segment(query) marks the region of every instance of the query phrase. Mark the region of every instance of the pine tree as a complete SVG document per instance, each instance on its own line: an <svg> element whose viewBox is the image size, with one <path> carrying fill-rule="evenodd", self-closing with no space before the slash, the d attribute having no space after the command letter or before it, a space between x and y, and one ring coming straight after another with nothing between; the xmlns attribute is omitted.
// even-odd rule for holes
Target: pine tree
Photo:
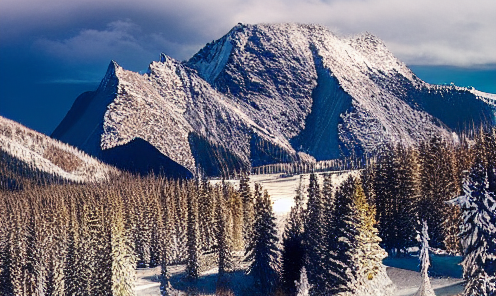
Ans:
<svg viewBox="0 0 496 296"><path fill-rule="evenodd" d="M199 277L200 259L200 254L198 238L199 237L198 228L198 206L196 192L195 188L191 185L187 193L187 208L188 212L187 225L187 251L188 249L187 267L186 271L187 275L191 280L195 280Z"/></svg>
<svg viewBox="0 0 496 296"><path fill-rule="evenodd" d="M307 205L305 217L304 238L304 243L306 251L305 266L307 266L307 270L308 278L313 287L311 293L313 295L318 295L324 293L325 289L325 273L322 267L325 249L323 242L323 238L325 234L323 217L324 213L324 206L316 174L312 173L310 176Z"/></svg>
<svg viewBox="0 0 496 296"><path fill-rule="evenodd" d="M309 284L305 267L303 266L301 269L299 281L295 281L296 289L296 296L309 296L310 294L311 285Z"/></svg>
<svg viewBox="0 0 496 296"><path fill-rule="evenodd" d="M425 220L421 223L423 224L421 239L421 246L422 244L420 256L421 266L421 272L422 280L420 288L414 296L435 296L434 291L431 286L430 281L428 274L428 270L430 265L429 254L429 245L428 226Z"/></svg>
<svg viewBox="0 0 496 296"><path fill-rule="evenodd" d="M216 226L217 224L216 234L218 258L218 268L219 282L221 282L224 274L231 271L233 267L232 256L232 251L233 245L229 229L229 218L228 214L229 208L228 209L229 194L229 190L223 190L224 192L218 198L215 210Z"/></svg>
<svg viewBox="0 0 496 296"><path fill-rule="evenodd" d="M282 281L287 293L294 295L296 291L294 284L298 279L304 263L305 253L305 249L303 245L304 225L304 215L303 202L304 198L303 193L303 176L300 176L300 182L295 194L294 203L295 203L289 214L289 218L284 230L283 239L283 248L281 256L282 270ZM305 280L306 278L306 269L305 271Z"/></svg>
<svg viewBox="0 0 496 296"><path fill-rule="evenodd" d="M382 244L388 253L392 255L396 254L396 249L398 238L398 230L395 219L398 218L397 207L399 201L397 200L398 196L396 183L394 151L390 147L386 147L378 156L377 161L374 167L374 186L375 200L377 212L376 213L376 219L378 223L379 236L382 238Z"/></svg>
<svg viewBox="0 0 496 296"><path fill-rule="evenodd" d="M201 249L203 253L207 253L211 252L215 244L215 235L213 227L214 223L214 208L215 210L214 200L212 196L212 189L208 182L209 181L205 179L201 181L201 185L199 189L198 203L200 240Z"/></svg>
<svg viewBox="0 0 496 296"><path fill-rule="evenodd" d="M392 209L392 220L394 227L392 230L394 239L392 243L389 247L394 249L399 253L406 253L406 248L414 246L417 224L417 205L420 195L420 184L418 176L418 165L417 154L415 150L406 148L398 144L394 152L394 172L395 178L392 185L395 187L394 206Z"/></svg>
<svg viewBox="0 0 496 296"><path fill-rule="evenodd" d="M245 244L249 242L250 240L251 231L253 227L252 226L254 220L254 216L253 197L250 190L249 179L249 175L241 174L240 181L239 190L243 205L243 228Z"/></svg>
<svg viewBox="0 0 496 296"><path fill-rule="evenodd" d="M329 235L327 244L333 248L329 255L329 259L326 268L330 276L327 282L327 294L348 293L355 293L354 286L357 278L358 266L354 259L354 252L357 245L357 238L359 233L357 227L359 223L357 211L354 199L354 180L351 176L343 182L336 191L335 198L335 205L331 220L328 223ZM315 290L312 289L312 295Z"/></svg>
<svg viewBox="0 0 496 296"><path fill-rule="evenodd" d="M392 282L388 277L382 261L388 255L379 245L381 240L378 235L378 231L375 227L375 209L373 205L369 204L365 196L360 179L357 178L355 182L354 195L354 201L357 212L357 217L359 222L358 227L358 234L356 238L356 245L354 255L354 260L357 267L356 279L357 287L356 286L357 295L387 295L392 292Z"/></svg>
<svg viewBox="0 0 496 296"><path fill-rule="evenodd" d="M490 190L490 186L489 175L484 164L485 154L476 156L476 160L470 174L463 184L464 195L450 201L450 203L460 206L462 214L463 222L460 234L464 257L462 264L466 281L464 295L469 296L487 296L496 294L496 194Z"/></svg>
<svg viewBox="0 0 496 296"><path fill-rule="evenodd" d="M458 225L459 221L454 220L450 215L449 205L445 202L455 197L457 192L453 170L451 158L453 154L451 150L445 142L439 136L433 136L429 143L420 146L421 172L421 198L419 204L419 219L427 221L431 247L438 248L445 248L446 229L449 229L453 225Z"/></svg>
<svg viewBox="0 0 496 296"><path fill-rule="evenodd" d="M253 226L252 235L246 250L246 261L251 262L248 270L248 274L254 277L254 287L260 295L271 295L275 290L278 280L278 261L279 251L277 245L278 241L274 215L270 198L266 190L262 196L260 185L256 184L255 189L255 219Z"/></svg>

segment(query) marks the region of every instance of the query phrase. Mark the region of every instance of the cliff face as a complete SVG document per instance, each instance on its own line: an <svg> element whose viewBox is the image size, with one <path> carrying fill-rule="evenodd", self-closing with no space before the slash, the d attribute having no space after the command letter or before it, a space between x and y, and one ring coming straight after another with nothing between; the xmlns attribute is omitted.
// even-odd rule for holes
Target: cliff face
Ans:
<svg viewBox="0 0 496 296"><path fill-rule="evenodd" d="M163 156L167 159L161 171L177 171L177 165L194 174L200 169L211 175L217 175L231 171L268 163L293 161L309 155L319 160L335 158L352 150L359 153L373 153L380 145L401 142L411 146L435 133L450 140L452 132L483 120L495 122L495 96L461 88L429 85L420 80L402 63L391 54L380 40L367 33L353 38L339 38L322 26L290 24L271 25L238 25L222 38L207 45L188 61L183 64L162 54L159 62L152 62L147 73L143 75L125 70L113 62L97 91L81 95L53 135L98 157L117 164L121 151L134 151L125 155L125 159L141 153L134 140L138 138L154 147L160 153L139 160L153 162ZM131 143L134 147L129 149L115 149Z"/></svg>

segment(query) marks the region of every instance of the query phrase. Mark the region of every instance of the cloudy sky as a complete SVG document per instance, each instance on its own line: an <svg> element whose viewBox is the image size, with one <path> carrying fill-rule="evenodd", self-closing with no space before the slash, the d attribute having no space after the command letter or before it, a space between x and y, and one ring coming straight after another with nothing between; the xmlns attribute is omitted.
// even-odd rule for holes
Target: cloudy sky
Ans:
<svg viewBox="0 0 496 296"><path fill-rule="evenodd" d="M264 0L218 0L208 1L186 0L179 1L163 0L134 1L130 0L1 0L0 5L0 115L19 121L27 126L49 134L60 121L80 93L87 90L94 90L105 73L106 68L112 58L125 68L136 71L146 70L149 62L157 59L161 51L179 60L186 60L206 43L219 38L237 23L284 22L316 23L325 25L338 34L347 35L368 31L382 39L396 56L409 65L443 65L477 69L496 69L496 0Z"/></svg>

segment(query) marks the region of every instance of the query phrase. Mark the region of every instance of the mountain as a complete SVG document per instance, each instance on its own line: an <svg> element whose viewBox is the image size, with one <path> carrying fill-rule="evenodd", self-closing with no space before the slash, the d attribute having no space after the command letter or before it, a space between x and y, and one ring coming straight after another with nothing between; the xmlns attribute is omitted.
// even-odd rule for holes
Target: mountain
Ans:
<svg viewBox="0 0 496 296"><path fill-rule="evenodd" d="M125 70L114 62L110 63L107 73L96 91L85 93L78 97L70 111L53 133L53 137L73 145L107 162L139 172L163 170L170 175L191 176L201 169L208 175L218 175L268 163L332 159L352 153L363 154L374 153L381 145L401 142L407 145L414 144L436 134L452 141L454 133L476 124L496 124L496 96L461 87L431 85L420 80L402 63L392 55L381 40L368 33L352 37L338 37L323 26L295 24L271 24L249 25L238 24L225 36L208 44L188 61L180 62L162 54L159 61L151 63L147 72L143 75ZM141 164L138 169L130 163Z"/></svg>
<svg viewBox="0 0 496 296"><path fill-rule="evenodd" d="M105 164L77 149L26 127L16 122L0 116L0 188L23 177L32 178L36 175L38 180L54 181L72 181L76 182L99 181L106 179L113 173L119 172L114 168Z"/></svg>

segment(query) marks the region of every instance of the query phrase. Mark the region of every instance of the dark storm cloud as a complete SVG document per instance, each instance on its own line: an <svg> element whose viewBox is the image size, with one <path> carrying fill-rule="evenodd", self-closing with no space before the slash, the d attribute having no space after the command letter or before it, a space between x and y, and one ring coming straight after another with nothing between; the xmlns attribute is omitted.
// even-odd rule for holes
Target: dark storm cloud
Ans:
<svg viewBox="0 0 496 296"><path fill-rule="evenodd" d="M84 91L95 89L103 76L110 60L114 60L128 70L142 71L163 52L176 59L184 60L190 57L206 43L219 38L230 30L237 22L248 23L297 22L322 24L339 34L355 34L367 31L381 38L397 57L408 64L430 64L471 66L482 64L496 64L496 1L492 0L320 0L229 0L193 1L147 0L143 1L125 0L80 0L76 1L58 0L1 0L0 5L0 115L6 116L48 134L58 124L79 94Z"/></svg>
<svg viewBox="0 0 496 296"><path fill-rule="evenodd" d="M65 58L72 50L93 59L99 48L103 54L112 53L118 56L130 53L158 55L162 50L179 59L186 59L205 43L220 37L238 22L250 23L267 22L298 22L323 24L343 34L351 34L368 31L382 38L399 58L409 63L464 65L491 63L496 63L496 42L494 37L496 33L496 2L492 0L480 0L476 2L469 0L404 0L400 1L380 0L333 0L329 1L307 0L255 0L237 1L225 0L203 1L124 1L112 0L106 1L86 0L74 2L70 1L35 1L3 0L0 14L2 27L7 24L10 29L2 30L2 39L19 37L24 34L42 34L43 48L55 54L59 53ZM89 44L77 49L78 42L88 40ZM106 40L106 33L112 39ZM127 26L139 28L134 30Z"/></svg>

